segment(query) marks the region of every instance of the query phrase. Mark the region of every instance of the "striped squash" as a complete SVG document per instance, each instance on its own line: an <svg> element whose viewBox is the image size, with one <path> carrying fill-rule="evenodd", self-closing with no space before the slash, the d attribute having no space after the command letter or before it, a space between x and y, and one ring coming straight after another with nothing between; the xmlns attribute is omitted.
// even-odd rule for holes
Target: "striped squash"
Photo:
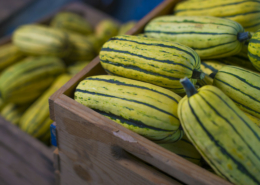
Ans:
<svg viewBox="0 0 260 185"><path fill-rule="evenodd" d="M95 35L96 34L92 34L87 36L88 41L92 44L96 55L98 55L101 49L103 44L104 44L104 41L100 38Z"/></svg>
<svg viewBox="0 0 260 185"><path fill-rule="evenodd" d="M236 66L244 68L249 70L253 70L254 68L251 64L250 62L244 61L242 58L241 61L230 59L234 57L229 57L231 58L227 58L216 60L205 60L201 62L201 70L205 73L209 75L210 77L214 78L215 74L223 67L228 65L229 66Z"/></svg>
<svg viewBox="0 0 260 185"><path fill-rule="evenodd" d="M16 46L23 52L30 55L40 55L53 56L62 57L68 54L70 49L68 37L68 35L64 32L60 30L53 28L41 25L24 25L16 29L13 35L12 40L15 46Z"/></svg>
<svg viewBox="0 0 260 185"><path fill-rule="evenodd" d="M91 62L89 61L79 61L75 63L69 66L68 66L67 70L70 75L75 75L79 72Z"/></svg>
<svg viewBox="0 0 260 185"><path fill-rule="evenodd" d="M248 56L251 62L255 68L259 71L260 71L260 51L259 53L260 49L260 29L259 31L254 33L252 37L252 39L250 39L248 47Z"/></svg>
<svg viewBox="0 0 260 185"><path fill-rule="evenodd" d="M0 93L3 101L8 102L19 104L22 104L31 102L41 95L44 90L49 87L49 85L53 82L56 77L65 71L65 67L61 60L55 57L49 57L27 57L22 61L9 67L4 70L0 77Z"/></svg>
<svg viewBox="0 0 260 185"><path fill-rule="evenodd" d="M19 61L26 56L20 51L18 49L15 45L8 43L10 44L6 44L0 47L0 71L4 70L4 69L13 64Z"/></svg>
<svg viewBox="0 0 260 185"><path fill-rule="evenodd" d="M50 23L51 26L55 28L73 32L76 33L84 35L87 35L92 33L92 29L90 23L85 19L81 16L75 13L71 12L59 12L61 13L57 13Z"/></svg>
<svg viewBox="0 0 260 185"><path fill-rule="evenodd" d="M48 101L49 97L67 82L71 77L72 76L65 74L63 74L58 77L55 80L52 84L24 113L20 120L20 128L27 133L32 136L44 142L45 142L50 139L50 126L53 121L49 118L49 106Z"/></svg>
<svg viewBox="0 0 260 185"><path fill-rule="evenodd" d="M95 57L95 53L94 46L92 41L87 38L89 37L83 36L78 34L68 33L69 37L69 41L71 46L71 50L69 54L66 58L66 60L72 61L83 60L91 60Z"/></svg>
<svg viewBox="0 0 260 185"><path fill-rule="evenodd" d="M246 112L243 113L253 122L259 127L260 127L260 118L258 118L254 116L253 116L250 114Z"/></svg>
<svg viewBox="0 0 260 185"><path fill-rule="evenodd" d="M131 29L136 25L136 21L129 21L125 23L120 26L118 33L118 35L124 35Z"/></svg>
<svg viewBox="0 0 260 185"><path fill-rule="evenodd" d="M145 28L145 35L156 38L170 41L179 43L190 47L197 52L201 59L209 59L222 58L230 56L237 54L241 51L244 41L250 38L250 32L244 32L243 27L238 23L234 21L226 19L214 17L206 16L161 16L154 19L147 24Z"/></svg>
<svg viewBox="0 0 260 185"><path fill-rule="evenodd" d="M196 52L190 48L181 44L163 41L156 39L137 36L126 35L124 36L117 36L112 38L104 44L99 55L103 68L110 74L124 77L146 82L167 88L177 93L183 93L184 91L178 79L185 77L191 78L194 83L196 83L196 75L200 68L200 59Z"/></svg>
<svg viewBox="0 0 260 185"><path fill-rule="evenodd" d="M237 105L240 108L244 111L249 113L254 116L258 118L260 118L260 95L259 97L260 91L260 74L251 71L246 69L234 66L225 66L219 70L214 79L213 84L215 86L222 90L225 94L229 96Z"/></svg>
<svg viewBox="0 0 260 185"><path fill-rule="evenodd" d="M172 142L182 138L182 132L179 128L180 124L177 115L177 107L181 97L174 93L166 89L150 84L125 78L107 75L101 75L99 76L95 76L89 77L79 83L75 90L74 99L78 102L96 111L106 117L131 130L147 138L156 142Z"/></svg>
<svg viewBox="0 0 260 185"><path fill-rule="evenodd" d="M2 109L0 115L1 113L1 116L5 118L5 119L13 124L18 126L20 118L21 118L23 114L29 106L31 104L27 104L17 105L13 103L10 103L8 104Z"/></svg>
<svg viewBox="0 0 260 185"><path fill-rule="evenodd" d="M189 1L182 2L177 4L174 10L174 14L178 16L210 16L226 18L235 21L239 23L244 27L246 31L253 31L251 32L257 31L260 27L260 11L259 13L260 5L260 0L203 0L205 1L199 0L187 0Z"/></svg>
<svg viewBox="0 0 260 185"><path fill-rule="evenodd" d="M104 42L105 42L112 37L117 35L119 30L119 25L114 21L110 19L105 19L101 21L100 21L95 28L95 34L98 38Z"/></svg>
<svg viewBox="0 0 260 185"><path fill-rule="evenodd" d="M186 79L182 81L188 96L180 101L178 108L178 115L185 133L203 157L218 175L238 185L256 185L260 184L260 130L233 102L229 97L216 87L208 85L203 87L197 93L191 82Z"/></svg>
<svg viewBox="0 0 260 185"><path fill-rule="evenodd" d="M222 59L219 59L224 63L228 65L233 65L242 67L250 70L257 71L256 69L251 62L248 56L248 44L250 43L246 42L243 46L241 52L236 55Z"/></svg>
<svg viewBox="0 0 260 185"><path fill-rule="evenodd" d="M201 166L202 164L201 165L202 158L200 154L193 145L187 137L186 135L183 135L183 137L180 141L173 143L159 144L159 145L168 150L176 154L193 163Z"/></svg>
<svg viewBox="0 0 260 185"><path fill-rule="evenodd" d="M213 83L213 78L206 74L204 78L205 79L200 79L198 80L196 85L200 86L201 87L207 85L212 85ZM215 73L212 73L212 77L214 74Z"/></svg>
<svg viewBox="0 0 260 185"><path fill-rule="evenodd" d="M7 102L6 104L0 96L0 112L7 104Z"/></svg>

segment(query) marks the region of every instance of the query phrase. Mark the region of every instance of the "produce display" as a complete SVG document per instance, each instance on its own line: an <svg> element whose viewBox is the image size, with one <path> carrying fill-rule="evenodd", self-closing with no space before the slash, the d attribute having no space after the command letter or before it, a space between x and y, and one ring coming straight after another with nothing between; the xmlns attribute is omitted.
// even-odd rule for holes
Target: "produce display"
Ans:
<svg viewBox="0 0 260 185"><path fill-rule="evenodd" d="M38 24L24 25L16 29L12 38L12 43L7 44L0 47L0 114L7 120L18 126L25 132L47 144L50 139L50 124L48 98L71 78L86 66L98 53L101 65L108 75L89 76L78 83L74 93L75 101L94 110L108 119L148 139L166 149L203 168L204 168L234 184L243 185L255 185L260 184L260 45L260 10L260 2L243 0L189 0L178 3L174 10L172 15L165 15L157 17L148 22L141 34L135 36L124 34L137 23L131 21L121 26L116 22L109 19L99 22L94 29L82 15L71 12L60 12L51 20L50 25L42 25Z"/></svg>
<svg viewBox="0 0 260 185"><path fill-rule="evenodd" d="M50 24L52 27L80 34L84 35L88 35L92 33L93 31L93 29L88 21L83 17L74 13L70 12L60 12L53 18Z"/></svg>
<svg viewBox="0 0 260 185"><path fill-rule="evenodd" d="M159 145L168 150L182 157L191 162L200 166L204 165L203 164L202 157L195 147L194 146L187 137L186 135L183 135L182 139L181 139L177 142L173 143L169 143L159 144Z"/></svg>
<svg viewBox="0 0 260 185"><path fill-rule="evenodd" d="M117 36L112 38L107 42L103 46L100 53L100 57L101 63L104 68L109 74L121 76L150 83L170 89L175 92L181 93L185 92L179 81L182 78L186 76L191 79L194 84L196 83L198 79L202 78L200 71L200 59L198 55L195 51L188 47L177 43L161 41L157 39L127 35L123 36Z"/></svg>
<svg viewBox="0 0 260 185"><path fill-rule="evenodd" d="M260 74L247 70L246 69L234 66L224 66L224 67L220 69L217 73L214 78L213 85L217 87L221 90L227 95L236 103L238 107L256 117L260 118L260 98L259 94L260 84Z"/></svg>
<svg viewBox="0 0 260 185"><path fill-rule="evenodd" d="M35 100L41 95L44 90L48 88L57 76L65 72L65 66L62 61L58 58L45 56L37 57L32 56L27 58L9 67L4 70L0 77L0 88L1 96L4 102L9 102L18 104L29 103Z"/></svg>
<svg viewBox="0 0 260 185"><path fill-rule="evenodd" d="M87 106L95 110L101 114L130 129L154 141L161 142L172 142L182 138L182 131L179 130L180 124L177 114L177 106L181 97L169 90L151 84L115 76L105 75L103 76L97 76L89 77L82 81L80 83L77 87L75 93L75 100L86 106Z"/></svg>
<svg viewBox="0 0 260 185"><path fill-rule="evenodd" d="M260 180L259 171L260 173L260 163L259 159L260 155L260 129L248 118L245 115L227 95L215 86L204 86L197 91L189 80L186 77L182 82L187 94L187 96L181 100L178 106L178 115L186 135L189 138L200 153L217 174L224 178L225 178L236 184L259 184Z"/></svg>
<svg viewBox="0 0 260 185"><path fill-rule="evenodd" d="M208 16L163 16L156 18L146 25L144 33L148 36L166 40L179 43L190 47L197 52L201 59L211 59L222 58L230 56L237 54L241 51L244 41L250 38L250 32L244 32L243 27L238 23L234 21L228 19L212 17Z"/></svg>
<svg viewBox="0 0 260 185"><path fill-rule="evenodd" d="M49 117L49 109L48 98L61 87L73 76L83 69L92 59L96 57L104 42L112 36L116 35L120 26L112 20L106 20L99 22L95 28L81 15L71 12L58 12L51 20L49 25L37 24L29 24L18 27L14 32L12 36L12 42L0 46L0 115L13 124L19 127L25 132L50 146L50 126L53 121ZM135 24L131 21L123 26L121 33L127 31ZM113 25L117 25L116 29Z"/></svg>
<svg viewBox="0 0 260 185"><path fill-rule="evenodd" d="M259 43L260 45L260 30L256 32L255 33L252 38L253 39L250 39L248 47L248 56L250 60L256 69L260 71L260 63L259 61L260 57L260 53L259 51L260 47Z"/></svg>
<svg viewBox="0 0 260 185"><path fill-rule="evenodd" d="M259 106L260 98L260 66L260 40L258 28L259 1L229 0L225 1L197 0L190 0L179 3L174 11L174 15L160 16L153 19L144 27L144 33L135 36L125 35L114 36L103 45L99 54L101 64L108 75L99 75L87 77L78 84L75 90L74 97L75 101L94 110L107 118L141 135L165 148L235 184L242 185L255 185L260 184L260 119Z"/></svg>
<svg viewBox="0 0 260 185"><path fill-rule="evenodd" d="M174 15L181 16L204 16L208 15L209 16L220 17L228 19L235 21L239 23L243 26L246 31L257 31L260 27L260 15L259 8L260 10L260 5L258 0L250 0L252 1L246 0L190 0L177 4L173 11Z"/></svg>
<svg viewBox="0 0 260 185"><path fill-rule="evenodd" d="M67 74L63 74L56 78L56 79L50 87L45 91L43 93L23 114L21 118L19 123L22 130L36 138L44 142L48 141L50 137L50 125L53 121L49 118L49 106L47 102L48 102L48 98L61 87L71 78L71 76Z"/></svg>

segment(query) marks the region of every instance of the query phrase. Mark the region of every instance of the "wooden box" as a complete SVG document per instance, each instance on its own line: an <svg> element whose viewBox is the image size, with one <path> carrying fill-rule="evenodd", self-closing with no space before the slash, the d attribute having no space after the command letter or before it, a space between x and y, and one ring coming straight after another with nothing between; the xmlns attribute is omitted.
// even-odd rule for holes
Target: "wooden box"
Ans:
<svg viewBox="0 0 260 185"><path fill-rule="evenodd" d="M50 97L49 101L51 118L57 122L57 138L59 153L59 164L60 184L75 184L79 185L88 184L101 184L105 185L116 184L120 185L171 184L203 184L228 185L230 183L214 174L192 163L165 149L145 138L135 133L112 121L89 108L84 106L73 100L73 95L76 87L79 82L88 76L106 74L101 65L97 56L93 61L54 94ZM128 31L128 34L137 34L142 32L145 25L152 19L161 15L171 14L174 6L180 1L174 0L165 0L138 23L135 27Z"/></svg>

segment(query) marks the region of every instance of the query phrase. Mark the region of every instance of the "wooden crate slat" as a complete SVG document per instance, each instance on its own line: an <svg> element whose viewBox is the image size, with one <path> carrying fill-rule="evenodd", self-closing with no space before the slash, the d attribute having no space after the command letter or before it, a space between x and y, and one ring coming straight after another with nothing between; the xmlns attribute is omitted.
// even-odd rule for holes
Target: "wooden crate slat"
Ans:
<svg viewBox="0 0 260 185"><path fill-rule="evenodd" d="M34 184L45 185L54 183L54 172L52 154L51 150L41 143L27 134L22 131L18 128L10 123L6 121L0 116L0 161L1 165L0 170L0 179L7 182L11 184L14 182L21 182L17 184Z"/></svg>
<svg viewBox="0 0 260 185"><path fill-rule="evenodd" d="M87 182L90 184L94 183L101 184L122 184L122 183L131 185L132 184L140 185L149 184L180 184L180 183L155 169L147 164L126 152L120 147L116 145L116 141L114 137L109 134L110 127L107 127L103 130L89 123L85 123L85 125L78 124L85 119L77 120L73 120L79 117L68 111L63 107L55 105L55 112L58 113L60 111L68 116L61 118L57 117L58 124L57 127L59 134L59 138L60 150L59 154L61 159L60 168L61 174L61 184L69 181L70 183L83 184ZM85 129L84 126L90 126L89 130ZM78 145L73 144L78 142ZM70 137L67 137L69 133Z"/></svg>
<svg viewBox="0 0 260 185"><path fill-rule="evenodd" d="M185 183L189 184L230 185L230 183L223 179L204 169L165 149L143 137L110 120L89 108L82 105L70 98L64 95L60 95L59 99L56 100L55 105L55 110L56 118L60 120L57 121L57 126L59 134L59 137L66 132L65 136L68 138L75 136L83 138L89 138L91 134L96 133L96 136L99 142L119 146L140 159L152 165ZM63 137L59 142L59 146L63 152ZM80 149L82 145L78 144L73 149ZM64 115L58 117L56 115ZM62 130L58 129L62 127ZM84 131L87 134L83 134Z"/></svg>

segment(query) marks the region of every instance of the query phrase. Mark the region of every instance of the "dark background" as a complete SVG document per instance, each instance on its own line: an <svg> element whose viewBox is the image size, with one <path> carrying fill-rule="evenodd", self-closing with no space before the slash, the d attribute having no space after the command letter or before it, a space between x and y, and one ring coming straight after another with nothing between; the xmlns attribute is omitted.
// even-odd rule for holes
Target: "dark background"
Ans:
<svg viewBox="0 0 260 185"><path fill-rule="evenodd" d="M34 22L40 19L57 10L68 3L78 1L83 2L92 6L109 14L119 21L124 22L131 20L139 20L155 7L164 0L0 0L0 37L6 36L11 34L16 27L23 24Z"/></svg>

